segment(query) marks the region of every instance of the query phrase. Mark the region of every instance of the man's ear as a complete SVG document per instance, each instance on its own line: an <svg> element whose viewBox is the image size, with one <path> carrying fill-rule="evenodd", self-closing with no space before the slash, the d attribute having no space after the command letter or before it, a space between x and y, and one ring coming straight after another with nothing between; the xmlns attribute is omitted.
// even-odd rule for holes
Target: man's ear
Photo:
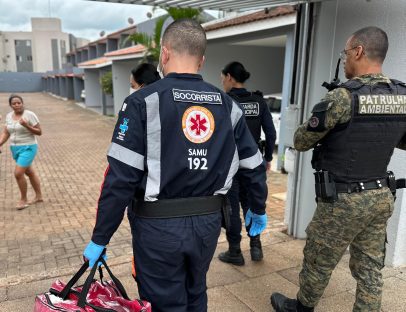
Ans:
<svg viewBox="0 0 406 312"><path fill-rule="evenodd" d="M169 58L170 54L168 49L164 46L162 46L161 51L162 49L161 54L161 61L163 65L166 65L169 60Z"/></svg>
<svg viewBox="0 0 406 312"><path fill-rule="evenodd" d="M204 64L205 60L205 56L202 56L202 57L199 62L198 65L198 71L201 70Z"/></svg>
<svg viewBox="0 0 406 312"><path fill-rule="evenodd" d="M363 46L358 46L360 47L356 50L357 52L355 56L355 57L357 60L361 58L362 55L365 55L365 50Z"/></svg>

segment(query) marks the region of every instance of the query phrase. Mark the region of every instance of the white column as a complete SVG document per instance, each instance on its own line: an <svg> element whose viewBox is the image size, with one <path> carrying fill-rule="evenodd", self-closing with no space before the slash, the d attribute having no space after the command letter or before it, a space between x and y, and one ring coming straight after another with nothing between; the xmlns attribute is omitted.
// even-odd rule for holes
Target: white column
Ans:
<svg viewBox="0 0 406 312"><path fill-rule="evenodd" d="M130 80L131 70L138 65L141 59L132 59L125 61L113 61L112 69L113 79L114 101L114 114L118 114L118 113L121 108L125 98L130 94Z"/></svg>
<svg viewBox="0 0 406 312"><path fill-rule="evenodd" d="M397 190L397 198L395 205L394 213L388 223L388 229L387 233L388 237L387 252L386 261L387 265L398 266L404 266L406 263L406 192L403 190ZM388 169L396 173L397 178L406 178L406 152L398 149L396 149Z"/></svg>
<svg viewBox="0 0 406 312"><path fill-rule="evenodd" d="M102 104L102 96L101 89L99 81L99 69L85 69L84 74L85 72L85 79L84 81L86 98L85 99L85 103L86 107L96 110L101 114Z"/></svg>

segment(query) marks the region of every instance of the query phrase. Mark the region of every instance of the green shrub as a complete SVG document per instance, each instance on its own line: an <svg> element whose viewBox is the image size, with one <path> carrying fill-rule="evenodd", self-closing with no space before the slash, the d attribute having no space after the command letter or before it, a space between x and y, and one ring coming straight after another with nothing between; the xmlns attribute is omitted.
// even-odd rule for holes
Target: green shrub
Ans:
<svg viewBox="0 0 406 312"><path fill-rule="evenodd" d="M113 84L112 71L110 71L103 74L103 75L100 79L101 88L105 94L113 95Z"/></svg>

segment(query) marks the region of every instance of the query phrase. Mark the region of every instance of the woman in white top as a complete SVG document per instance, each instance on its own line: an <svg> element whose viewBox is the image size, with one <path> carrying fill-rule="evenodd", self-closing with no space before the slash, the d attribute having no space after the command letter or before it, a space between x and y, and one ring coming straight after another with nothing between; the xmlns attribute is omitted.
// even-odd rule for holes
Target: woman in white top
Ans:
<svg viewBox="0 0 406 312"><path fill-rule="evenodd" d="M19 210L23 209L32 204L43 201L39 179L31 165L34 159L38 149L36 137L42 134L38 118L33 112L25 109L22 97L13 93L9 98L9 104L13 111L6 115L6 124L0 136L0 147L10 138L10 147L13 157L16 162L15 175L21 194L21 198L16 207ZM27 182L24 175L28 176L31 184L35 192L35 198L29 202L27 199Z"/></svg>

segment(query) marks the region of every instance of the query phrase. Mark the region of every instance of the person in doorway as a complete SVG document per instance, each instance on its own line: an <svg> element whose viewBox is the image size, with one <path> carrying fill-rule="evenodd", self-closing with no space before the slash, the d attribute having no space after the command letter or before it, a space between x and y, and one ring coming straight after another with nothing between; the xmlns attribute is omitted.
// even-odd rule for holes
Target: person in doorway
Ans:
<svg viewBox="0 0 406 312"><path fill-rule="evenodd" d="M245 168L244 175L250 186L252 224L250 230L253 237L266 229L267 217L265 211L267 192L265 163L246 125L242 110L224 92L205 82L197 73L203 64L206 45L206 33L199 23L190 19L181 19L171 23L163 33L159 67L165 78L143 88L127 97L119 115L108 154L109 163L98 204L96 222L91 240L84 250L84 257L94 266L123 218L125 207L129 205L129 216L132 234L138 291L141 298L151 302L153 312L207 312L206 275L217 244L224 210L224 196L231 186L232 178L239 168Z"/></svg>
<svg viewBox="0 0 406 312"><path fill-rule="evenodd" d="M0 147L10 138L10 147L13 157L16 162L15 172L14 173L21 195L20 200L15 207L19 210L26 208L31 204L43 202L39 178L31 165L37 153L38 146L36 136L40 136L42 133L38 118L35 113L25 109L22 97L13 93L9 98L9 104L13 111L6 115L6 124L0 136ZM27 175L35 192L35 198L30 201L27 198L27 183L25 175Z"/></svg>
<svg viewBox="0 0 406 312"><path fill-rule="evenodd" d="M375 27L367 27L357 31L350 36L341 55L344 65L345 76L349 80L328 93L321 102L314 106L311 118L298 128L294 137L294 145L297 150L304 151L314 148L312 164L315 170L316 184L317 208L312 220L306 230L307 240L304 249L303 266L299 276L300 288L296 299L290 299L278 293L271 294L271 303L276 311L313 311L328 284L332 272L349 246L350 250L350 267L352 275L357 280L357 287L353 311L381 312L381 304L383 280L381 271L384 266L385 254L386 226L394 208L394 197L393 176L387 174L387 167L395 147L406 150L406 84L389 78L382 73L382 67L388 48L388 36L382 29Z"/></svg>
<svg viewBox="0 0 406 312"><path fill-rule="evenodd" d="M263 97L261 91L251 92L244 88L244 84L251 75L240 62L231 62L223 68L221 75L221 80L224 91L238 103L240 104L243 109L245 118L250 131L255 141L261 149L262 146L261 141L261 127L265 135L264 156L267 166L267 170L269 170L276 138L276 133L271 114ZM250 205L248 195L249 191L248 186L244 180L242 175L238 172L234 178L232 186L228 194L228 198L231 206L230 227L226 234L229 245L229 249L225 252L220 253L218 257L221 261L237 265L244 265L245 261L240 248L242 225L240 215L240 202L242 208L244 217L246 221L246 225L249 225L250 215L246 215L249 210ZM250 238L250 252L252 261L259 261L263 259L263 254L260 235L252 236L248 235ZM246 232L249 233L249 227Z"/></svg>
<svg viewBox="0 0 406 312"><path fill-rule="evenodd" d="M151 64L147 63L141 63L131 71L130 81L130 85L132 90L132 92L136 91L142 88L143 87L155 82L161 79L161 78L155 66Z"/></svg>

